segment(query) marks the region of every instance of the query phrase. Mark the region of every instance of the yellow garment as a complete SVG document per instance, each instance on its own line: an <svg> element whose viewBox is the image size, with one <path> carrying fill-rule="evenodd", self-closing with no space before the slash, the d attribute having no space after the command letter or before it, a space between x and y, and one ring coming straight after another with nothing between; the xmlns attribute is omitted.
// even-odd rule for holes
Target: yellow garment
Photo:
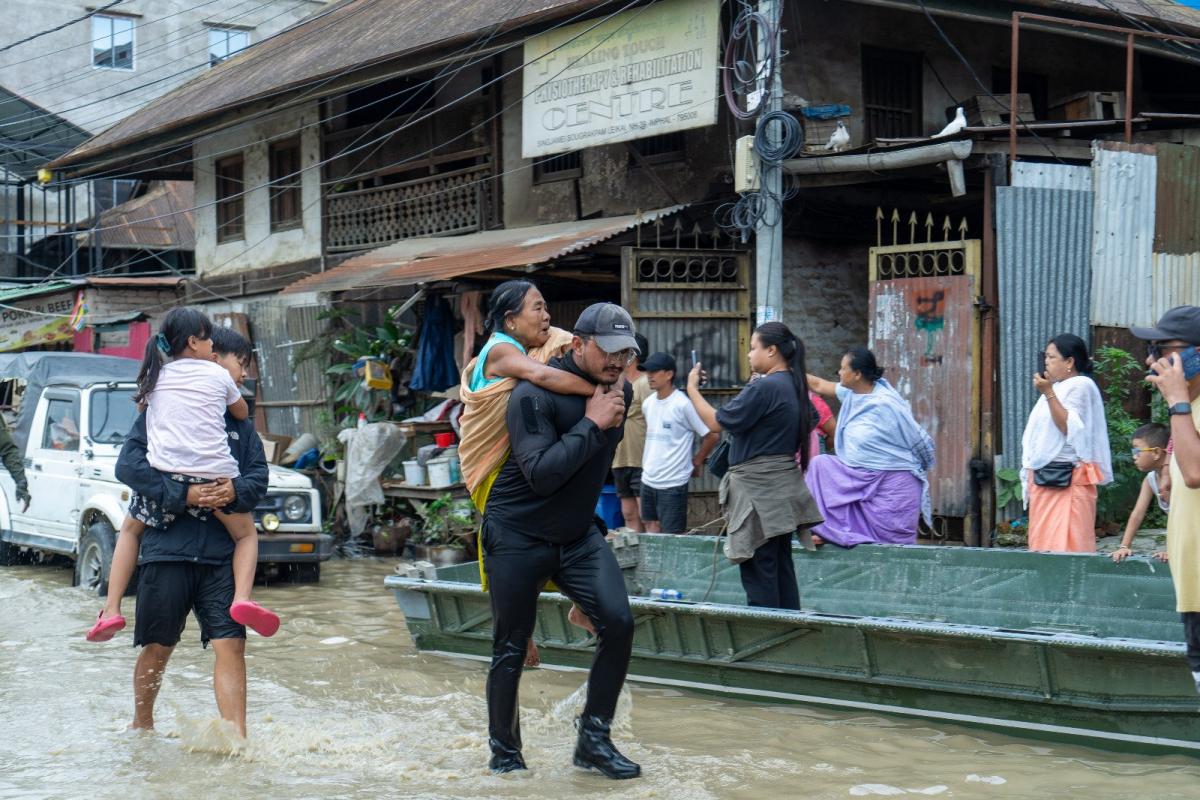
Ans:
<svg viewBox="0 0 1200 800"><path fill-rule="evenodd" d="M641 468L647 428L646 421L642 412L642 405L645 399L652 394L647 378L644 374L632 383L633 393L631 404L626 412L623 437L614 454L613 468Z"/></svg>
<svg viewBox="0 0 1200 800"><path fill-rule="evenodd" d="M462 372L460 387L460 397L465 407L460 419L459 457L462 474L473 503L481 515L485 512L487 500L494 484L509 455L509 439L506 421L506 413L510 396L517 383L516 379L506 378L477 391L470 391L471 378L477 359L471 359ZM546 344L528 351L527 356L545 364L552 358L562 355L569 347L573 337L571 333L551 326ZM482 528L477 533L477 548L481 590L488 591L488 581L483 559Z"/></svg>
<svg viewBox="0 0 1200 800"><path fill-rule="evenodd" d="M498 468L508 456L509 440L506 424L506 415L509 398L517 383L516 379L506 378L476 391L470 391L471 379L477 359L472 359L464 368L461 378L460 395L464 408L460 421L460 438L458 454L464 481L473 498L476 491ZM551 327L546 345L527 351L529 357L543 364L563 353L571 345L572 333ZM476 508L482 509L477 501Z"/></svg>
<svg viewBox="0 0 1200 800"><path fill-rule="evenodd" d="M1170 508L1168 513L1167 544L1170 570L1175 589L1177 608L1179 612L1200 612L1200 489L1190 489L1185 485L1183 475L1173 457L1170 464L1171 484ZM1192 421L1200 431L1200 401L1192 401Z"/></svg>
<svg viewBox="0 0 1200 800"><path fill-rule="evenodd" d="M507 458L507 450L505 456L486 477L472 493L471 498L480 515L485 511L487 500L494 484ZM482 525L477 532L477 552L480 577L481 591L488 591L488 581L484 563L482 539Z"/></svg>
<svg viewBox="0 0 1200 800"><path fill-rule="evenodd" d="M484 512L488 498L496 480L507 459L507 453L505 459L499 463L471 495L472 501L481 514ZM477 543L478 565L480 576L481 591L487 592L489 587L488 579L484 563L484 553L482 541L482 525L477 532ZM547 581L540 591L558 591L558 587L551 581Z"/></svg>

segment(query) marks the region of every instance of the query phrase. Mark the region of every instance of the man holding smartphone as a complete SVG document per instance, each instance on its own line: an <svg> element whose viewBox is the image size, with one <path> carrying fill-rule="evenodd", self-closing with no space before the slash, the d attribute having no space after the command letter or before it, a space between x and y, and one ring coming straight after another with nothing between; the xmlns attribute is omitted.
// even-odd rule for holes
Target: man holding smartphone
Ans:
<svg viewBox="0 0 1200 800"><path fill-rule="evenodd" d="M1167 311L1153 328L1130 327L1132 335L1149 342L1146 362L1152 373L1146 378L1162 395L1168 406L1173 449L1170 465L1171 503L1168 515L1167 542L1168 556L1177 604L1184 626L1188 662L1198 691L1200 693L1200 400L1200 307L1182 306Z"/></svg>

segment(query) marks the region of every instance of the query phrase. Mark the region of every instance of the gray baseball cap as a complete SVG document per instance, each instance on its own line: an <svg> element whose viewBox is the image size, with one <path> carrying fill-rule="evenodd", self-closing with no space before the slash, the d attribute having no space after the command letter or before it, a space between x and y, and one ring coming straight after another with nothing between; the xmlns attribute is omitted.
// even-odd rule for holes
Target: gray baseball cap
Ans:
<svg viewBox="0 0 1200 800"><path fill-rule="evenodd" d="M573 332L577 335L593 338L601 349L609 353L615 353L628 349L641 352L634 335L635 331L633 320L627 311L620 306L610 303L597 303L588 307L582 312L575 325Z"/></svg>
<svg viewBox="0 0 1200 800"><path fill-rule="evenodd" d="M1193 345L1200 345L1200 306L1178 306L1165 312L1154 328L1133 327L1129 329L1132 335L1142 340L1157 341L1181 340Z"/></svg>

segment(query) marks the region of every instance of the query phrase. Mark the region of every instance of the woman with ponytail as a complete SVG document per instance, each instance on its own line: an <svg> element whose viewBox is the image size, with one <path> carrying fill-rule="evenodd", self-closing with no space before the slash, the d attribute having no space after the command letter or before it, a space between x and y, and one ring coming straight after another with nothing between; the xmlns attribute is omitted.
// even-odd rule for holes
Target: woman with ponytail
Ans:
<svg viewBox="0 0 1200 800"><path fill-rule="evenodd" d="M804 482L802 470L808 467L810 434L815 423L815 411L808 397L804 343L783 323L768 322L755 329L748 355L751 369L758 377L719 410L713 408L699 391L704 374L698 363L688 376L688 394L702 420L713 432L728 431L732 436L729 446L729 468L721 480L720 499L727 522L726 557L739 565L748 605L797 610L801 607L792 554L792 535L799 531L810 549L807 530L823 520ZM801 468L797 470L797 452Z"/></svg>
<svg viewBox="0 0 1200 800"><path fill-rule="evenodd" d="M805 479L826 521L813 530L820 540L845 547L866 543L915 544L921 517L931 525L931 510L927 472L934 464L934 444L930 436L914 419L908 404L885 379L873 353L865 347L853 347L843 356L836 383L809 375L808 387L820 395L837 398L841 405L835 437L836 455L820 455L814 458Z"/></svg>

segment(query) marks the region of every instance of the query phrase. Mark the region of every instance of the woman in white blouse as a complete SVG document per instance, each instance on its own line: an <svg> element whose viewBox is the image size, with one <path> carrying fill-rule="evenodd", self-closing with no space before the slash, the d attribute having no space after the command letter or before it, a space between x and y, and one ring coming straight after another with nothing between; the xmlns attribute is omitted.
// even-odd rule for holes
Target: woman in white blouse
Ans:
<svg viewBox="0 0 1200 800"><path fill-rule="evenodd" d="M1033 383L1040 396L1029 417L1022 440L1022 474L1029 513L1029 549L1039 551L1068 552L1094 552L1097 487L1112 482L1111 456L1102 397L1091 375L1092 365L1086 344L1077 335L1063 334L1051 339L1044 354L1044 372L1034 374Z"/></svg>

